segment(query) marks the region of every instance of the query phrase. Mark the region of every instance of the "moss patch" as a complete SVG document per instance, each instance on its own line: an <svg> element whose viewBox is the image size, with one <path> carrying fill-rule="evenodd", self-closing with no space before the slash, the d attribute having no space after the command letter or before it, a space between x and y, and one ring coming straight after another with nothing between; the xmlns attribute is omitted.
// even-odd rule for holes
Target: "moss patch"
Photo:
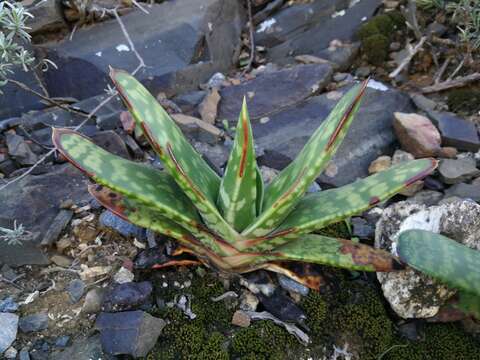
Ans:
<svg viewBox="0 0 480 360"><path fill-rule="evenodd" d="M471 114L480 111L480 89L470 89L467 88L463 89L459 89L453 90L448 94L447 103L451 111L457 112L461 114Z"/></svg>

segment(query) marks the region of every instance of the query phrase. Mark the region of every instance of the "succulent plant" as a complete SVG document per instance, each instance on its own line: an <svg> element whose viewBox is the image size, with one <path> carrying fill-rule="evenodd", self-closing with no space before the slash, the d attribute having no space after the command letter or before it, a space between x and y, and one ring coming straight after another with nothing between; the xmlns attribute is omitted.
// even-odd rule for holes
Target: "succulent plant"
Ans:
<svg viewBox="0 0 480 360"><path fill-rule="evenodd" d="M219 177L193 148L167 113L138 81L126 72L112 69L110 75L130 113L164 165L166 171L161 171L142 163L133 162L108 153L80 134L68 129L54 129L53 142L60 153L98 184L89 186L89 191L103 206L132 223L172 237L182 246L182 250L193 254L203 263L223 271L240 273L262 268L296 277L279 262L297 261L324 264L353 270L376 271L392 271L403 266L387 252L347 240L324 236L314 233L325 227L359 213L385 200L433 171L437 162L432 159L422 159L400 164L382 172L340 188L305 195L308 188L325 168L342 141L360 105L367 83L359 84L348 91L313 135L295 160L279 174L269 185L265 186L256 161L251 124L245 99L239 116L235 140L223 177Z"/></svg>

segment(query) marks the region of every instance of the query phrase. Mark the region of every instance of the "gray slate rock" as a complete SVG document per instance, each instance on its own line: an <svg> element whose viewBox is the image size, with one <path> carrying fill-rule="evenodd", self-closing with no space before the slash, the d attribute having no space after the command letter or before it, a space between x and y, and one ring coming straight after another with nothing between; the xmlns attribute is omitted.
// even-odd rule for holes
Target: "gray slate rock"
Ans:
<svg viewBox="0 0 480 360"><path fill-rule="evenodd" d="M87 189L88 180L79 171L69 164L52 167L47 174L37 176L29 175L8 187L6 191L0 192L0 226L12 228L14 219L33 234L33 239L25 242L20 246L14 246L8 245L4 242L0 242L0 262L15 266L30 264L47 265L49 261L38 245L45 235L55 217L58 213L58 206L64 199L71 199L75 204L86 203L90 198Z"/></svg>
<svg viewBox="0 0 480 360"><path fill-rule="evenodd" d="M480 170L476 168L476 163L475 159L471 158L463 158L461 159L445 159L441 161L438 170L440 174L442 181L447 184L455 184L470 180L480 174Z"/></svg>
<svg viewBox="0 0 480 360"><path fill-rule="evenodd" d="M241 108L244 95L247 100L249 113L251 120L257 120L264 117L268 117L273 114L281 110L297 104L309 97L320 91L330 82L333 72L332 67L327 64L307 64L261 74L256 78L239 85L225 88L220 92L221 98L217 119L226 119L235 127Z"/></svg>
<svg viewBox="0 0 480 360"><path fill-rule="evenodd" d="M7 350L16 338L18 326L19 319L17 315L9 313L0 313L0 328L3 331L0 331L0 354Z"/></svg>
<svg viewBox="0 0 480 360"><path fill-rule="evenodd" d="M432 190L421 190L412 197L408 198L406 201L411 203L422 204L428 206L430 206L437 205L443 197L443 194L440 192Z"/></svg>
<svg viewBox="0 0 480 360"><path fill-rule="evenodd" d="M126 237L135 237L142 241L146 236L145 229L141 228L126 221L121 218L110 211L106 210L99 216L99 222L101 226L113 229L122 235Z"/></svg>
<svg viewBox="0 0 480 360"><path fill-rule="evenodd" d="M50 360L84 360L88 359L97 360L101 359L106 360L112 360L116 359L116 357L103 353L101 342L100 335L96 335L88 338L84 338L76 339L68 348L61 352L57 352L50 355Z"/></svg>
<svg viewBox="0 0 480 360"><path fill-rule="evenodd" d="M116 312L120 311L131 310L144 304L149 300L153 289L151 283L147 281L137 283L131 282L113 285L113 288L108 291L103 298L102 310L108 312Z"/></svg>
<svg viewBox="0 0 480 360"><path fill-rule="evenodd" d="M454 185L445 191L445 197L456 197L464 199L472 199L473 201L480 202L480 183L469 184L465 183L459 183Z"/></svg>
<svg viewBox="0 0 480 360"><path fill-rule="evenodd" d="M321 182L335 186L341 186L368 175L369 164L379 156L384 154L393 152L396 139L392 129L393 112L398 111L410 112L412 107L409 97L398 91L391 89L385 91L368 88L359 111L354 120L345 139L334 157L329 171L318 177ZM312 134L325 119L348 87L314 97L300 104L288 108L269 116L269 121L264 123L254 120L252 125L256 145L265 150L265 155L259 158L259 164L277 169L281 169L288 165L298 154Z"/></svg>
<svg viewBox="0 0 480 360"><path fill-rule="evenodd" d="M23 348L19 353L19 360L30 360L30 356L28 350L25 348Z"/></svg>
<svg viewBox="0 0 480 360"><path fill-rule="evenodd" d="M8 149L9 155L13 157L19 164L25 166L32 165L36 163L38 159L37 155L32 151L28 143L25 142L24 138L16 134L7 134L6 138L6 142Z"/></svg>
<svg viewBox="0 0 480 360"><path fill-rule="evenodd" d="M123 16L122 19L137 50L145 61L146 67L137 73L136 77L143 82L155 94L161 91L171 95L182 90L193 89L210 78L215 72L228 70L236 61L240 44L240 33L243 26L244 9L237 0L208 0L200 2L193 0L175 0L152 5L148 9L149 15L137 9ZM113 19L76 31L73 42L66 39L62 42L44 45L46 56L57 64L58 70L52 69L44 75L47 88L51 96L69 96L82 99L102 93L108 82L108 66L132 71L138 66L138 60L129 47L116 20Z"/></svg>
<svg viewBox="0 0 480 360"><path fill-rule="evenodd" d="M55 1L37 1L33 4L27 7L27 11L33 15L33 18L27 18L26 24L30 29L27 31L31 34L49 32L52 31L59 31L62 27L66 27L66 23L64 17L60 1L53 0Z"/></svg>
<svg viewBox="0 0 480 360"><path fill-rule="evenodd" d="M381 0L363 0L355 3L352 7L344 9L345 13L341 13L333 14L327 17L319 18L317 24L302 32L292 34L286 41L269 49L267 53L268 59L275 62L282 63L288 62L293 56L306 54L315 55L328 48L332 40L337 39L343 42L351 42L356 40L356 34L361 24L373 16L377 9L381 4Z"/></svg>
<svg viewBox="0 0 480 360"><path fill-rule="evenodd" d="M105 352L112 355L119 355L124 354L136 357L146 356L148 352L152 349L166 323L163 319L156 318L142 311L128 311L130 312L110 313L101 313L97 318L95 326L100 332L102 347Z"/></svg>
<svg viewBox="0 0 480 360"><path fill-rule="evenodd" d="M74 304L78 302L82 297L84 293L85 289L85 284L82 280L78 279L73 279L69 284L67 288L68 293L71 301Z"/></svg>
<svg viewBox="0 0 480 360"><path fill-rule="evenodd" d="M53 220L51 224L41 242L42 246L49 246L56 242L61 233L70 221L74 213L70 210L62 209Z"/></svg>
<svg viewBox="0 0 480 360"><path fill-rule="evenodd" d="M9 312L14 312L18 310L19 305L14 301L12 297L9 296L4 299L0 301L0 313Z"/></svg>
<svg viewBox="0 0 480 360"><path fill-rule="evenodd" d="M475 152L480 149L480 140L478 132L474 123L460 118L452 113L429 111L428 114L439 130L442 138L442 145L454 147L461 151L470 151Z"/></svg>
<svg viewBox="0 0 480 360"><path fill-rule="evenodd" d="M48 322L49 318L47 313L38 313L36 314L30 315L23 317L19 320L19 326L20 330L24 333L36 332L44 330L48 328Z"/></svg>

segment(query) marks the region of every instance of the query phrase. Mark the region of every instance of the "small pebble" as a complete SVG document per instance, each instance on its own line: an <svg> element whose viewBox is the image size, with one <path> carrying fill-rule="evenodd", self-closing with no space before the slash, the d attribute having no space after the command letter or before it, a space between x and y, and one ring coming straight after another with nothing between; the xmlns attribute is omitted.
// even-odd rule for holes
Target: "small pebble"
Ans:
<svg viewBox="0 0 480 360"><path fill-rule="evenodd" d="M13 347L9 347L4 353L5 359L16 359L18 351Z"/></svg>
<svg viewBox="0 0 480 360"><path fill-rule="evenodd" d="M47 329L48 325L48 317L47 313L39 313L35 314L22 317L19 321L19 327L21 331L25 333L41 331Z"/></svg>
<svg viewBox="0 0 480 360"><path fill-rule="evenodd" d="M85 283L81 280L77 279L73 279L69 284L67 290L69 294L71 302L74 304L78 302L80 300L84 293L85 289Z"/></svg>
<svg viewBox="0 0 480 360"><path fill-rule="evenodd" d="M18 305L13 299L13 298L9 296L4 299L0 301L0 313L3 312L13 312L17 311L19 306Z"/></svg>
<svg viewBox="0 0 480 360"><path fill-rule="evenodd" d="M243 311L241 310L237 310L233 315L231 324L241 327L249 327L251 322L251 320L249 316Z"/></svg>

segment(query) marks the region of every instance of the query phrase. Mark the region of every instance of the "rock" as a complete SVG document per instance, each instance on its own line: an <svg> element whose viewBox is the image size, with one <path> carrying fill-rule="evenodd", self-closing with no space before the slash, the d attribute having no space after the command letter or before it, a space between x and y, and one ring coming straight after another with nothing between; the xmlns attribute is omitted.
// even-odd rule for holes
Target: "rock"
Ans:
<svg viewBox="0 0 480 360"><path fill-rule="evenodd" d="M114 276L113 278L116 283L121 284L132 282L134 279L134 275L131 271L126 268L122 266L119 270Z"/></svg>
<svg viewBox="0 0 480 360"><path fill-rule="evenodd" d="M411 112L410 98L393 89L381 90L368 87L361 106L343 142L331 162L330 172L322 174L319 178L320 184L324 183L330 185L338 187L349 183L368 175L368 168L371 162L381 155L393 152L396 140L392 128L393 111ZM286 166L296 157L312 134L325 119L343 94L350 88L346 86L331 92L310 98L302 103L282 110L269 115L270 120L265 123L253 120L252 125L256 145L260 148L264 149L265 155L258 157L259 164L280 170Z"/></svg>
<svg viewBox="0 0 480 360"><path fill-rule="evenodd" d="M358 68L357 68L355 72L355 76L361 78L365 78L369 76L371 72L371 67L369 66L362 66Z"/></svg>
<svg viewBox="0 0 480 360"><path fill-rule="evenodd" d="M0 354L1 354L10 347L11 344L15 341L17 333L18 323L19 319L17 315L9 313L0 313L0 327L2 330L0 333Z"/></svg>
<svg viewBox="0 0 480 360"><path fill-rule="evenodd" d="M109 152L129 160L131 158L125 143L121 137L117 133L112 130L107 130L109 131L104 131L96 133L95 135L91 136L91 140L97 145Z"/></svg>
<svg viewBox="0 0 480 360"><path fill-rule="evenodd" d="M24 348L22 348L19 354L19 360L30 360L30 356L29 355L28 349Z"/></svg>
<svg viewBox="0 0 480 360"><path fill-rule="evenodd" d="M144 281L145 282L135 283L132 282L120 284L115 284L104 296L102 304L102 310L108 312L114 312L134 309L135 308L144 304L149 300L152 290L152 286L150 282Z"/></svg>
<svg viewBox="0 0 480 360"><path fill-rule="evenodd" d="M194 111L203 100L206 95L206 91L194 91L181 94L173 98L173 100L181 109L183 113L188 114L193 114Z"/></svg>
<svg viewBox="0 0 480 360"><path fill-rule="evenodd" d="M241 310L248 311L256 311L259 301L257 297L251 292L247 290L244 290L241 295L240 298L240 304L239 306Z"/></svg>
<svg viewBox="0 0 480 360"><path fill-rule="evenodd" d="M6 134L6 142L8 149L9 155L13 157L20 165L26 166L35 164L38 160L37 155L32 151L30 147L25 140L21 136L14 134Z"/></svg>
<svg viewBox="0 0 480 360"><path fill-rule="evenodd" d="M74 304L78 302L82 297L84 293L85 289L85 283L81 280L77 279L73 279L69 284L67 290L70 297L71 302Z"/></svg>
<svg viewBox="0 0 480 360"><path fill-rule="evenodd" d="M300 17L295 19L285 14L289 21L292 22L298 21L301 25L296 30L291 32L285 40L277 45L274 41L272 47L267 49L267 55L268 59L274 62L281 63L287 62L295 56L301 54L307 54L316 55L322 51L330 47L332 40L338 40L344 43L353 41L360 25L374 14L377 8L381 4L381 0L363 0L359 2L351 2L352 6L348 7L348 1L324 1L318 0L313 4L325 8L324 12L314 16L314 21L311 23L305 22L304 17ZM273 27L277 26L281 28L276 22L279 16L275 16ZM257 27L256 36L262 28L262 25ZM264 23L268 25L269 18Z"/></svg>
<svg viewBox="0 0 480 360"><path fill-rule="evenodd" d="M285 322L293 322L301 324L306 318L306 316L302 309L299 306L295 304L293 300L277 288L274 293L270 296L266 296L262 294L263 293L258 294L260 301L266 310L279 319Z"/></svg>
<svg viewBox="0 0 480 360"><path fill-rule="evenodd" d="M457 157L458 152L456 148L452 147L442 147L437 155L442 158L447 158L452 159Z"/></svg>
<svg viewBox="0 0 480 360"><path fill-rule="evenodd" d="M417 93L412 93L414 94L410 94L410 96L412 100L415 104L418 109L427 112L431 111L437 108L438 106L436 102L428 98L421 94Z"/></svg>
<svg viewBox="0 0 480 360"><path fill-rule="evenodd" d="M74 340L71 346L61 352L54 353L50 355L49 359L54 360L84 360L88 359L95 360L112 360L116 359L116 357L103 353L100 337L100 335L96 335L88 338L78 338Z"/></svg>
<svg viewBox="0 0 480 360"><path fill-rule="evenodd" d="M222 174L222 169L226 163L228 159L229 155L229 150L224 146L219 144L211 145L199 142L195 142L194 147L202 156L207 163L212 166L212 167L218 174Z"/></svg>
<svg viewBox="0 0 480 360"><path fill-rule="evenodd" d="M213 145L218 143L223 134L223 132L219 129L213 125L201 120L194 117L182 114L173 114L172 117L181 129L184 135L193 140L201 142L205 142Z"/></svg>
<svg viewBox="0 0 480 360"><path fill-rule="evenodd" d="M243 26L244 9L237 0L210 0L200 3L195 0L155 3L148 7L149 15L137 9L121 17L136 49L141 54L146 66L135 75L154 93L164 92L168 95L195 88L200 84L206 82L214 73L227 71L236 61L240 44L240 34ZM116 20L112 19L76 31L74 42L67 39L42 45L47 58L55 62L59 68L49 70L44 76L47 88L51 96L69 96L82 99L102 93L108 83L108 65L131 72L138 66L138 60L128 44Z"/></svg>
<svg viewBox="0 0 480 360"><path fill-rule="evenodd" d="M374 238L375 228L364 219L359 217L354 217L349 221L351 222L352 230L352 235L360 239L372 239Z"/></svg>
<svg viewBox="0 0 480 360"><path fill-rule="evenodd" d="M87 292L89 293L86 294L82 308L82 313L88 314L92 314L100 312L102 304L105 291L101 288L94 288L91 290Z"/></svg>
<svg viewBox="0 0 480 360"><path fill-rule="evenodd" d="M370 165L368 169L368 173L370 174L374 174L383 171L387 169L391 166L392 158L389 156L383 155L374 160Z"/></svg>
<svg viewBox="0 0 480 360"><path fill-rule="evenodd" d="M56 217L53 220L41 241L41 245L45 246L49 246L56 242L61 233L65 228L70 221L74 213L70 210L66 210L62 209L58 213Z"/></svg>
<svg viewBox="0 0 480 360"><path fill-rule="evenodd" d="M55 346L59 348L63 348L67 347L67 346L70 341L70 336L59 336L55 341Z"/></svg>
<svg viewBox="0 0 480 360"><path fill-rule="evenodd" d="M48 230L53 220L58 215L58 207L61 201L67 198L72 199L76 204L88 200L90 196L87 191L87 180L79 171L69 164L50 167L48 174L35 176L30 174L9 186L7 191L0 191L0 202L2 206L0 210L0 226L12 228L14 219L34 235L32 240L23 242L22 246L15 246L7 245L5 241L0 242L0 262L11 265L18 266L29 264L48 264L49 260L42 250L37 246Z"/></svg>
<svg viewBox="0 0 480 360"><path fill-rule="evenodd" d="M29 28L27 31L31 34L43 34L48 32L57 31L66 26L60 2L56 1L38 1L25 9L34 16L31 18L27 17L26 24Z"/></svg>
<svg viewBox="0 0 480 360"><path fill-rule="evenodd" d="M421 191L420 191L410 198L406 200L407 202L412 203L429 206L437 205L442 198L443 198L443 194L441 192L430 190L423 190Z"/></svg>
<svg viewBox="0 0 480 360"><path fill-rule="evenodd" d="M393 124L397 138L401 144L403 149L413 154L417 158L435 156L440 151L441 139L439 132L428 118L417 114L409 114L397 112L394 114L395 118Z"/></svg>
<svg viewBox="0 0 480 360"><path fill-rule="evenodd" d="M301 284L294 280L281 274L277 274L277 276L280 286L285 290L300 294L304 296L307 296L309 292L309 288L302 284Z"/></svg>
<svg viewBox="0 0 480 360"><path fill-rule="evenodd" d="M470 184L463 183L459 183L454 185L445 191L445 195L449 197L456 197L464 199L470 199L477 202L480 202L480 183Z"/></svg>
<svg viewBox="0 0 480 360"><path fill-rule="evenodd" d="M316 54L321 57L327 60L332 66L335 71L344 71L348 70L358 55L360 47L360 43L343 43L339 42L336 46L330 46L326 49L320 51Z"/></svg>
<svg viewBox="0 0 480 360"><path fill-rule="evenodd" d="M149 314L142 311L130 311L111 314L107 313L101 313L96 320L95 326L100 332L102 347L105 352L112 355L117 355L126 354L135 357L139 357L146 356L149 351L153 348L162 330L166 324L164 320L154 317Z"/></svg>
<svg viewBox="0 0 480 360"><path fill-rule="evenodd" d="M49 319L47 313L43 312L44 313L38 313L22 317L19 321L18 325L20 330L24 333L36 332L44 330L48 328L48 323Z"/></svg>
<svg viewBox="0 0 480 360"><path fill-rule="evenodd" d="M0 313L9 313L17 311L19 306L10 295L4 299L0 301Z"/></svg>
<svg viewBox="0 0 480 360"><path fill-rule="evenodd" d="M474 249L480 250L480 205L467 201L455 201L451 203L428 208L423 205L411 204L404 202L396 203L386 209L377 225L375 240L375 247L384 249L395 254L395 242L399 233L408 229L423 229L444 235ZM403 271L391 273L376 273L381 284L384 295L396 313L403 318L426 318L434 316L446 302L455 292L444 285L438 283L426 275L409 268Z"/></svg>
<svg viewBox="0 0 480 360"><path fill-rule="evenodd" d="M442 140L443 146L451 146L461 151L470 151L475 152L480 149L480 139L474 123L460 118L454 114L450 113L430 111L428 115L436 125L440 132Z"/></svg>
<svg viewBox="0 0 480 360"><path fill-rule="evenodd" d="M51 262L52 262L56 265L62 267L67 268L71 265L73 260L66 256L57 254L50 257Z"/></svg>
<svg viewBox="0 0 480 360"><path fill-rule="evenodd" d="M249 327L251 322L251 320L247 313L241 310L237 310L233 315L231 323L234 325L241 327Z"/></svg>
<svg viewBox="0 0 480 360"><path fill-rule="evenodd" d="M222 99L220 103L218 119L227 119L231 126L236 126L237 121L242 105L243 97L246 97L250 118L252 120L257 120L280 110L301 102L307 98L322 90L329 82L333 73L331 66L326 64L309 64L307 65L299 65L289 68L271 72L263 73L256 78L236 86L230 86L221 90L220 94Z"/></svg>
<svg viewBox="0 0 480 360"><path fill-rule="evenodd" d="M480 175L480 170L476 168L476 161L471 158L464 158L462 159L445 159L441 161L438 170L442 181L447 184L455 184L463 182L471 179L476 176Z"/></svg>
<svg viewBox="0 0 480 360"><path fill-rule="evenodd" d="M219 93L217 89L212 89L204 98L200 104L199 103L198 111L200 115L202 120L209 124L214 124L217 116L218 105L221 98Z"/></svg>
<svg viewBox="0 0 480 360"><path fill-rule="evenodd" d="M5 360L6 359L16 359L18 351L13 347L9 347L4 353Z"/></svg>
<svg viewBox="0 0 480 360"><path fill-rule="evenodd" d="M126 237L135 237L142 240L146 237L145 230L122 219L108 210L106 210L99 216L99 224L106 228L110 228L116 231L122 235Z"/></svg>
<svg viewBox="0 0 480 360"><path fill-rule="evenodd" d="M445 185L442 182L435 178L431 176L428 176L424 178L424 184L426 188L430 190L441 191L445 189Z"/></svg>

